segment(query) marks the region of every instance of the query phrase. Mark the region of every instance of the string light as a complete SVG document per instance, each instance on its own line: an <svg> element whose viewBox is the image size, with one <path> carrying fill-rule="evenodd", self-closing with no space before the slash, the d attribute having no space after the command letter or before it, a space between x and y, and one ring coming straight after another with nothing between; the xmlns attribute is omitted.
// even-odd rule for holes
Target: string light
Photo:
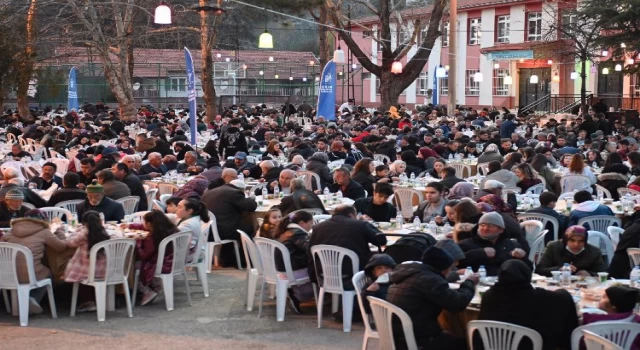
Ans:
<svg viewBox="0 0 640 350"><path fill-rule="evenodd" d="M402 72L403 67L401 62L397 61L394 61L391 68L391 73L396 74L401 74Z"/></svg>

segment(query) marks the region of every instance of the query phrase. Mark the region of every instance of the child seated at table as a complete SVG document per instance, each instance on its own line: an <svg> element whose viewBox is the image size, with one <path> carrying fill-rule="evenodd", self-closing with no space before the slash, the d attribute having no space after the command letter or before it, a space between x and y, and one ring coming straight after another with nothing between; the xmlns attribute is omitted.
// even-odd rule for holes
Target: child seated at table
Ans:
<svg viewBox="0 0 640 350"><path fill-rule="evenodd" d="M365 274L368 279L367 283L362 287L362 299L364 308L367 313L371 315L372 313L367 296L371 296L385 300L389 286L391 285L390 276L396 264L393 258L387 254L374 254L369 260L364 270Z"/></svg>
<svg viewBox="0 0 640 350"><path fill-rule="evenodd" d="M166 200L165 205L166 203L166 213L169 214L175 214L177 210L177 207L179 203L182 199L178 197L171 197Z"/></svg>
<svg viewBox="0 0 640 350"><path fill-rule="evenodd" d="M606 289L599 303L598 308L607 312L606 316L601 314L583 313L583 324L588 324L603 321L617 321L629 318L632 316L637 303L639 290L628 286L621 285L619 286L612 286ZM627 322L638 322L636 317L632 320Z"/></svg>
<svg viewBox="0 0 640 350"><path fill-rule="evenodd" d="M274 206L264 215L263 221L259 229L258 236L266 238L274 239L279 225L282 219L282 214L279 208Z"/></svg>
<svg viewBox="0 0 640 350"><path fill-rule="evenodd" d="M375 173L374 180L376 183L379 182L392 182L390 175L389 177L389 172L390 170L388 166L383 164L375 167Z"/></svg>
<svg viewBox="0 0 640 350"><path fill-rule="evenodd" d="M97 211L86 211L81 219L82 226L79 226L74 235L67 240L67 246L71 248L77 248L73 256L69 261L64 272L63 278L65 282L74 283L81 282L88 279L90 260L90 251L93 246L99 243L110 239L102 223L102 221ZM96 311L95 296L95 289L79 283L79 305L77 309L78 312ZM105 257L103 251L99 251L97 255L95 274L95 279L103 279L105 275Z"/></svg>

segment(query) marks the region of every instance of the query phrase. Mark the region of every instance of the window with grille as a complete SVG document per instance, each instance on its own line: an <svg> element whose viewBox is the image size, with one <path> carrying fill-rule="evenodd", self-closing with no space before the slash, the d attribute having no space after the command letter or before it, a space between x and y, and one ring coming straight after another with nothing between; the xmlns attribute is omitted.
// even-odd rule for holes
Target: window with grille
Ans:
<svg viewBox="0 0 640 350"><path fill-rule="evenodd" d="M373 36L373 32L371 31L364 31L362 32L363 38L369 38Z"/></svg>
<svg viewBox="0 0 640 350"><path fill-rule="evenodd" d="M445 47L449 46L449 32L450 22L445 22L444 26L443 24L442 35L442 46Z"/></svg>
<svg viewBox="0 0 640 350"><path fill-rule="evenodd" d="M542 13L538 12L528 13L528 19L527 23L528 27L527 36L527 41L540 41L542 38Z"/></svg>
<svg viewBox="0 0 640 350"><path fill-rule="evenodd" d="M473 70L466 70L465 75L465 95L468 96L479 96L480 87L480 83L474 80L474 75L480 70L475 70L471 69Z"/></svg>
<svg viewBox="0 0 640 350"><path fill-rule="evenodd" d="M417 82L416 89L417 89L416 94L419 95L427 95L427 91L429 88L429 84L428 73L426 72L422 72L419 77Z"/></svg>
<svg viewBox="0 0 640 350"><path fill-rule="evenodd" d="M510 29L510 16L498 16L496 23L496 41L499 43L509 43Z"/></svg>
<svg viewBox="0 0 640 350"><path fill-rule="evenodd" d="M439 78L439 95L442 96L447 96L448 94L448 77L443 77L445 78Z"/></svg>
<svg viewBox="0 0 640 350"><path fill-rule="evenodd" d="M573 36L574 27L576 24L577 19L577 15L573 13L564 13L562 16L562 20L561 29L559 35L562 39L568 39Z"/></svg>
<svg viewBox="0 0 640 350"><path fill-rule="evenodd" d="M166 83L167 87L166 88L167 91L186 91L186 78L167 78Z"/></svg>
<svg viewBox="0 0 640 350"><path fill-rule="evenodd" d="M474 19L470 19L469 22L469 45L476 45L480 44L480 40L481 34L480 35L481 24L481 20L480 18L476 18Z"/></svg>
<svg viewBox="0 0 640 350"><path fill-rule="evenodd" d="M509 71L506 69L494 69L493 73L493 96L509 96L509 85L504 85L505 77L509 75Z"/></svg>

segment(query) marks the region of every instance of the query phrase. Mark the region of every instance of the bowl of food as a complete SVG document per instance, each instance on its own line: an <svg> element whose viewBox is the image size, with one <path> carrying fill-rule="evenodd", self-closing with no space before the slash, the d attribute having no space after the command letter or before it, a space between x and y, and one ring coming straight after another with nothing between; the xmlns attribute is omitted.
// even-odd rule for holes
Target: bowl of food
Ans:
<svg viewBox="0 0 640 350"><path fill-rule="evenodd" d="M381 230L382 229L389 229L391 227L391 223L389 222L379 222L378 224Z"/></svg>
<svg viewBox="0 0 640 350"><path fill-rule="evenodd" d="M609 198L605 198L607 199L604 199L604 203L607 204L613 204L613 199Z"/></svg>

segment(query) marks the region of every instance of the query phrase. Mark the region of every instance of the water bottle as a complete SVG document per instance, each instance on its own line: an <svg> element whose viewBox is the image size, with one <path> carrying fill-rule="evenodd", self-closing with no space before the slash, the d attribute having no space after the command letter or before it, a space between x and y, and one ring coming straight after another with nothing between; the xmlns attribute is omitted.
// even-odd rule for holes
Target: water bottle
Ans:
<svg viewBox="0 0 640 350"><path fill-rule="evenodd" d="M71 220L71 225L74 229L76 227L78 220L78 218L77 213L73 213Z"/></svg>
<svg viewBox="0 0 640 350"><path fill-rule="evenodd" d="M480 281L485 281L487 276L487 274L486 269L484 265L480 265L479 270L478 268L478 272L480 279Z"/></svg>
<svg viewBox="0 0 640 350"><path fill-rule="evenodd" d="M415 179L416 179L415 173L411 173L410 179L410 183L413 184L415 183Z"/></svg>
<svg viewBox="0 0 640 350"><path fill-rule="evenodd" d="M343 194L341 190L338 190L337 194L336 192L336 197L337 201L341 202L343 198Z"/></svg>
<svg viewBox="0 0 640 350"><path fill-rule="evenodd" d="M594 161L592 165L592 167L595 168L593 169L598 168L598 166L596 162Z"/></svg>
<svg viewBox="0 0 640 350"><path fill-rule="evenodd" d="M275 186L274 189L274 196L275 198L279 198L280 190L279 191L279 186Z"/></svg>
<svg viewBox="0 0 640 350"><path fill-rule="evenodd" d="M465 279L472 275L473 273L472 267L470 266L468 266L465 271L464 276Z"/></svg>
<svg viewBox="0 0 640 350"><path fill-rule="evenodd" d="M362 220L363 214L360 212L358 212L357 215L357 220Z"/></svg>
<svg viewBox="0 0 640 350"><path fill-rule="evenodd" d="M598 191L597 195L598 199L598 201L602 202L603 200L603 192Z"/></svg>
<svg viewBox="0 0 640 350"><path fill-rule="evenodd" d="M561 269L560 268L561 274L561 283L564 285L569 285L571 282L571 269L569 263L565 263Z"/></svg>
<svg viewBox="0 0 640 350"><path fill-rule="evenodd" d="M636 265L631 272L630 277L630 286L636 288L640 288L640 266L638 266Z"/></svg>
<svg viewBox="0 0 640 350"><path fill-rule="evenodd" d="M448 159L451 160L453 159L453 156L450 152Z"/></svg>
<svg viewBox="0 0 640 350"><path fill-rule="evenodd" d="M429 225L429 230L431 234L436 235L437 233L437 225L434 219L433 219L429 222L428 227Z"/></svg>
<svg viewBox="0 0 640 350"><path fill-rule="evenodd" d="M415 230L419 230L421 222L421 221L418 216L415 216L413 220L413 227Z"/></svg>
<svg viewBox="0 0 640 350"><path fill-rule="evenodd" d="M396 229L401 229L404 219L401 213L399 211L396 217Z"/></svg>
<svg viewBox="0 0 640 350"><path fill-rule="evenodd" d="M446 221L443 227L443 231L444 233L448 233L452 231L450 224L447 222Z"/></svg>
<svg viewBox="0 0 640 350"><path fill-rule="evenodd" d="M243 181L244 181L244 175L243 173L239 173L237 179Z"/></svg>
<svg viewBox="0 0 640 350"><path fill-rule="evenodd" d="M263 187L262 190L262 198L263 200L267 199L268 193L268 191L266 187Z"/></svg>
<svg viewBox="0 0 640 350"><path fill-rule="evenodd" d="M323 195L328 199L329 198L331 194L329 189L327 188L329 187L325 187L323 191Z"/></svg>

